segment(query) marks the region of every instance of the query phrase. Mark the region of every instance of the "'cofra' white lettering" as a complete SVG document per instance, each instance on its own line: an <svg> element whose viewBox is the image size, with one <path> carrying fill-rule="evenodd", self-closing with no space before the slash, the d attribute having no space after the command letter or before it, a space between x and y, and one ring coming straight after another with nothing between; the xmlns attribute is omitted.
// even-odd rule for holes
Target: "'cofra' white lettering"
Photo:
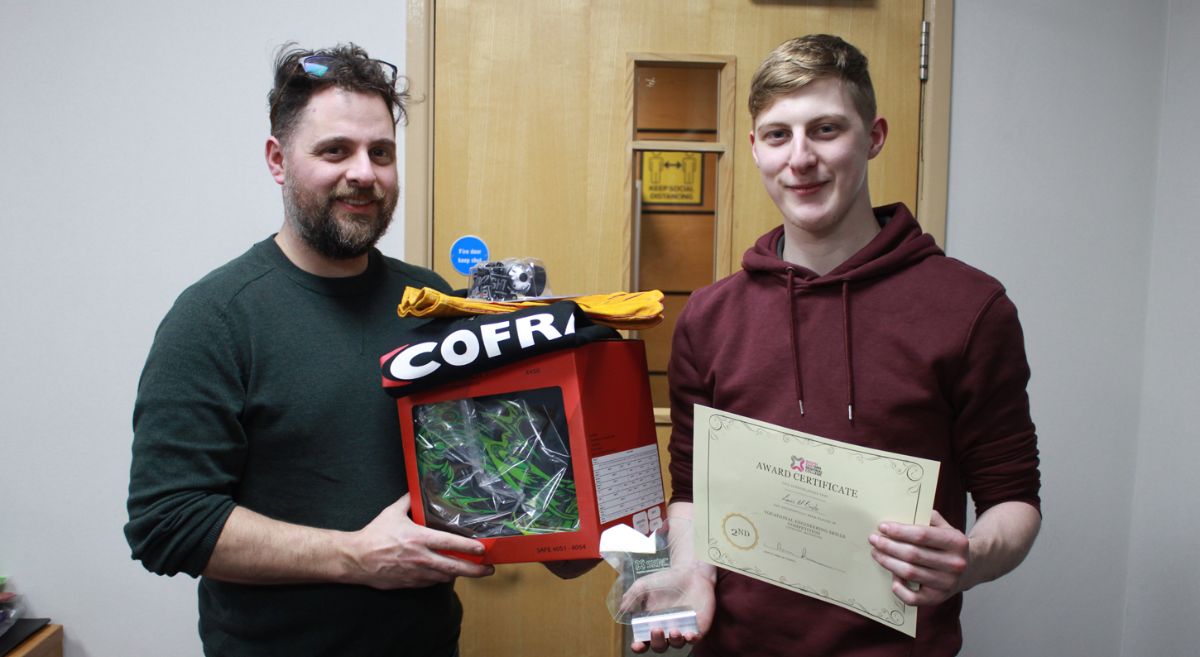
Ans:
<svg viewBox="0 0 1200 657"><path fill-rule="evenodd" d="M535 345L537 335L542 336L543 341L553 341L575 333L575 315L569 315L565 328L561 331L553 325L554 315L546 312L508 320L481 324L478 329L479 335L468 329L455 330L440 342L425 342L409 346L396 354L389 367L390 377L403 381L413 381L433 373L444 364L453 367L464 367L478 360L481 349L488 358L495 358L503 355L502 345L513 338L513 331L520 349L526 349Z"/></svg>
<svg viewBox="0 0 1200 657"><path fill-rule="evenodd" d="M538 314L516 319L516 331L521 348L528 348L534 344L534 332L540 333L549 340L559 339L563 336L552 326L553 316L548 314Z"/></svg>
<svg viewBox="0 0 1200 657"><path fill-rule="evenodd" d="M445 363L452 366L466 366L478 358L480 344L477 337L470 331L464 329L453 332L443 341L440 352ZM462 345L463 349L460 354L455 345Z"/></svg>
<svg viewBox="0 0 1200 657"><path fill-rule="evenodd" d="M432 360L420 366L414 365L412 361L418 356L432 352L438 345L433 342L427 342L411 346L399 353L391 363L390 372L392 377L399 380L410 381L423 377L437 370L441 365L437 362Z"/></svg>

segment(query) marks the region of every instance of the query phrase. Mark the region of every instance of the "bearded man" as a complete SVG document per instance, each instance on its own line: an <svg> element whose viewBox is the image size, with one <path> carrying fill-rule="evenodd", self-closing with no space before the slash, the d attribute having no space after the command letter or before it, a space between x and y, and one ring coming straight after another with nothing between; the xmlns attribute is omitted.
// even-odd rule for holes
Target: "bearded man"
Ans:
<svg viewBox="0 0 1200 657"><path fill-rule="evenodd" d="M481 555L478 541L414 525L408 516L409 502L396 408L379 383L379 356L395 347L394 337L425 320L397 318L395 308L406 286L451 290L436 273L382 255L374 246L388 227L398 198L395 128L404 117L407 97L395 67L351 44L315 51L284 47L276 57L274 85L269 95L271 130L265 149L268 169L282 189L284 216L281 230L185 290L159 326L140 381L133 419L134 436L126 534L134 556L155 574L199 576L199 630L206 655L456 655L462 610L453 588L454 578L490 576L492 568L443 555L444 551Z"/></svg>

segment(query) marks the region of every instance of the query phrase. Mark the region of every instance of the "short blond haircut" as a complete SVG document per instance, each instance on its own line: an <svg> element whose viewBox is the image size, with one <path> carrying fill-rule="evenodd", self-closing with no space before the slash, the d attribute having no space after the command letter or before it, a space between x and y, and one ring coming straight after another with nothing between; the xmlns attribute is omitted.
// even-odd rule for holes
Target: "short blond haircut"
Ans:
<svg viewBox="0 0 1200 657"><path fill-rule="evenodd" d="M752 78L748 104L751 118L755 119L780 97L791 94L816 80L830 78L842 81L865 125L870 126L874 121L877 109L874 91L868 70L868 59L855 47L837 36L816 34L793 38L776 47L760 65Z"/></svg>

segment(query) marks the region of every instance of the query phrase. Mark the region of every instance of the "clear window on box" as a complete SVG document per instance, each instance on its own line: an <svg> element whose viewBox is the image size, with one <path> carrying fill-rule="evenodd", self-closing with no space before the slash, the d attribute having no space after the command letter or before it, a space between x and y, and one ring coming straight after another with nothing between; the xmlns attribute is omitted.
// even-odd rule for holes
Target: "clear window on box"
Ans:
<svg viewBox="0 0 1200 657"><path fill-rule="evenodd" d="M428 526L476 538L543 534L579 531L579 516L562 391L557 386L494 395L450 400L416 406L413 412L415 441L424 510Z"/></svg>

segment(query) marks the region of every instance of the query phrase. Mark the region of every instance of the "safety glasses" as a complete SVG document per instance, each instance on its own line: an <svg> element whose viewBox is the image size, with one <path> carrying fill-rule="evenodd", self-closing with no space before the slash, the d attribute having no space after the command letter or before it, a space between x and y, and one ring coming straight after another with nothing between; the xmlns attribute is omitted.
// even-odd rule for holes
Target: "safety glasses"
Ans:
<svg viewBox="0 0 1200 657"><path fill-rule="evenodd" d="M314 78L323 78L339 59L330 55L316 54L302 57L298 61L301 67L306 74ZM373 59L371 61L380 67L392 84L396 81L398 74L397 66L383 60Z"/></svg>

